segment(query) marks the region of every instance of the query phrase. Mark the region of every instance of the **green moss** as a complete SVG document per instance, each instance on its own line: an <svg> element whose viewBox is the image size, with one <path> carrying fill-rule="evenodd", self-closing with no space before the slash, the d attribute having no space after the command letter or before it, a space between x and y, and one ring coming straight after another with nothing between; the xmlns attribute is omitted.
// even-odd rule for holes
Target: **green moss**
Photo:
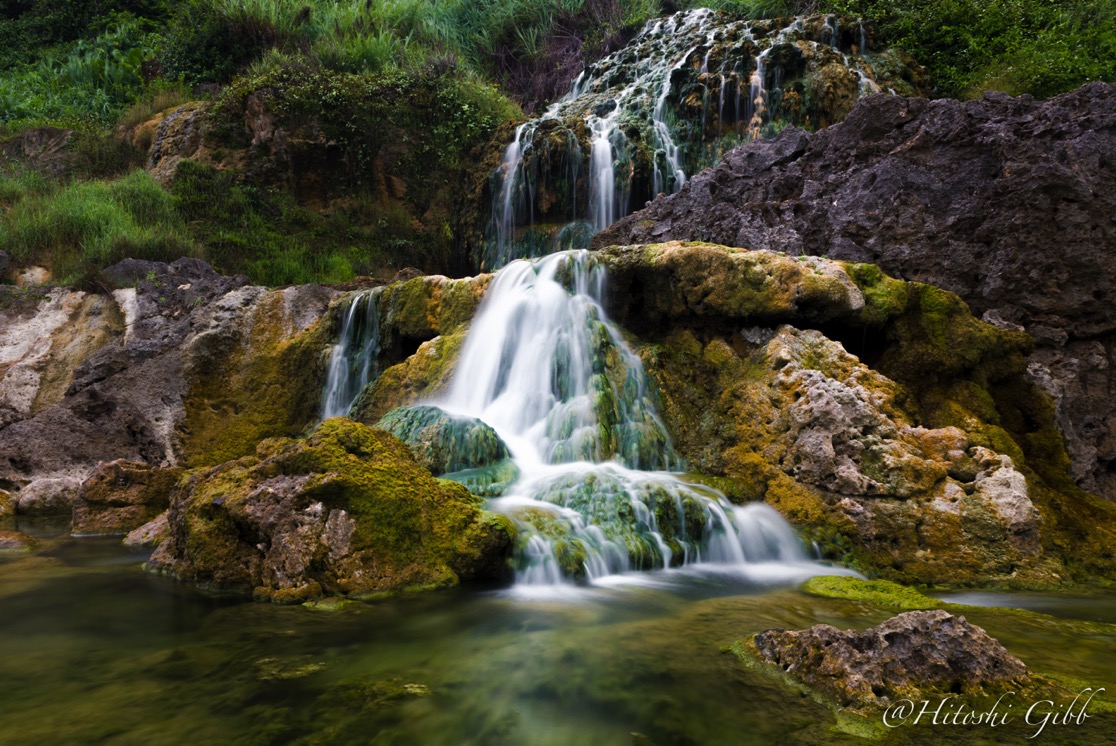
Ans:
<svg viewBox="0 0 1116 746"><path fill-rule="evenodd" d="M398 364L388 368L362 392L353 406L350 416L355 420L372 425L394 408L410 404L445 391L449 384L452 371L465 341L465 334L463 330L449 335L439 336L421 344L415 354Z"/></svg>
<svg viewBox="0 0 1116 746"><path fill-rule="evenodd" d="M194 349L193 364L186 372L190 388L185 401L185 425L182 431L183 451L187 466L212 465L255 452L260 441L270 437L298 435L317 418L325 372L323 352L329 345L324 324L318 322L300 334L288 336L291 325L282 291L266 294L258 303L244 333L231 338L214 336L205 338L206 349Z"/></svg>
<svg viewBox="0 0 1116 746"><path fill-rule="evenodd" d="M406 446L391 435L339 417L325 422L306 440L270 441L268 458L247 457L193 474L172 505L171 543L153 562L184 578L230 590L251 590L256 598L282 603L301 603L325 594L358 596L371 593L453 586L462 579L500 576L514 533L506 521L482 512L479 501L458 484L436 480L412 458ZM334 556L334 549L314 549L323 554L290 578L290 567L273 573L262 555L272 538L266 533L300 511L309 511L315 503L350 517L354 523L344 556ZM275 478L302 478L273 523L258 517L280 509L260 502L259 491Z"/></svg>
<svg viewBox="0 0 1116 746"><path fill-rule="evenodd" d="M902 314L907 307L909 299L907 289L907 283L886 276L877 265L858 263L841 263L864 297L865 305L860 315L864 323L870 326L881 326L891 319Z"/></svg>
<svg viewBox="0 0 1116 746"><path fill-rule="evenodd" d="M942 608L944 604L922 594L915 590L887 580L867 580L846 576L819 576L807 580L801 587L806 593L827 598L838 598L862 602L887 609L914 610Z"/></svg>

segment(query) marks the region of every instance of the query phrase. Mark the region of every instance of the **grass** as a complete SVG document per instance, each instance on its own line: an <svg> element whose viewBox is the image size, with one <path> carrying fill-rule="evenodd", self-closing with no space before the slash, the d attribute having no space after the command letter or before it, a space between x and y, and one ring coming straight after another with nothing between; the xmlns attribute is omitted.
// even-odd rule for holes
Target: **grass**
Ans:
<svg viewBox="0 0 1116 746"><path fill-rule="evenodd" d="M156 260L168 260L201 253L175 211L173 198L145 172L138 170L119 180L55 183L31 174L0 174L0 195L6 214L0 225L0 248L21 264L45 264L62 284L87 285L97 271L127 257Z"/></svg>

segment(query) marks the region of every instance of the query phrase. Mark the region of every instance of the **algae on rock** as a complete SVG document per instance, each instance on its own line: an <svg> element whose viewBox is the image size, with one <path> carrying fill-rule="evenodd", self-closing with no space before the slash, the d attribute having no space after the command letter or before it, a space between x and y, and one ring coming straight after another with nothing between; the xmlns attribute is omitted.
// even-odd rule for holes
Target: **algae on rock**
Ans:
<svg viewBox="0 0 1116 746"><path fill-rule="evenodd" d="M505 518L481 511L480 502L459 485L435 479L413 459L406 446L391 435L342 418L325 421L305 440L271 439L261 442L256 454L192 473L171 496L168 536L152 556L147 566L216 589L253 593L254 597L282 602L302 601L325 594L357 595L451 586L462 580L502 577L514 532Z"/></svg>

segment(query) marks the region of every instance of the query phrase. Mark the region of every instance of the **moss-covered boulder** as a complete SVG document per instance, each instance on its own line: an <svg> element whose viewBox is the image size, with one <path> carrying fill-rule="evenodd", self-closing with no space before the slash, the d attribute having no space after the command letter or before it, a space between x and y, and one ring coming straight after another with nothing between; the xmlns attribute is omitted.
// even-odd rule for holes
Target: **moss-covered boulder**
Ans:
<svg viewBox="0 0 1116 746"><path fill-rule="evenodd" d="M464 580L502 576L514 534L508 520L480 510L480 501L455 483L437 480L414 460L405 445L391 435L342 418L327 421L305 440L272 439L261 442L256 454L190 474L172 496L167 537L150 559L148 567L212 588L249 593L262 600L300 601L326 594L356 595L450 586Z"/></svg>
<svg viewBox="0 0 1116 746"><path fill-rule="evenodd" d="M375 426L393 434L409 446L420 464L437 476L452 472L490 466L510 456L507 447L491 427L477 418L452 415L434 405L398 407L383 417Z"/></svg>

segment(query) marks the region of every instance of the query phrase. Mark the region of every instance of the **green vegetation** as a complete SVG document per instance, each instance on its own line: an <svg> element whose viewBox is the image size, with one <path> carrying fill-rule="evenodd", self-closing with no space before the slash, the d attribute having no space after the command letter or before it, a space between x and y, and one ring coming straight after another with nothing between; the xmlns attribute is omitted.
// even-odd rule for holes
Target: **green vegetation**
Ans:
<svg viewBox="0 0 1116 746"><path fill-rule="evenodd" d="M1041 98L1063 93L1091 80L1116 80L1116 2L1110 0L834 0L818 4L872 20L878 24L880 36L911 54L928 68L939 95L962 98L978 97L985 89L1005 91L1014 95L1028 93Z"/></svg>
<svg viewBox="0 0 1116 746"><path fill-rule="evenodd" d="M191 254L265 284L342 280L412 264L428 271L457 272L462 246L482 216L462 213L461 204L477 202L493 140L506 139L507 124L560 95L582 66L625 43L645 21L673 10L704 6L751 18L840 11L876 23L875 43L899 46L927 66L939 95L974 97L986 88L1048 97L1094 79L1116 80L1116 0L681 0L395 0L282 2L278 0L103 0L13 0L0 9L0 146L43 124L75 130L62 157L6 165L0 177L0 247L19 265L46 264L59 282L88 282L100 268L126 255L163 260ZM295 188L291 163L224 161L220 152L186 166L162 186L134 173L157 134L151 118L190 99L215 98L216 126L233 153L251 147L243 129L254 100L262 97L287 130L319 128L340 155L336 162L307 151L298 163L323 163L310 196Z"/></svg>
<svg viewBox="0 0 1116 746"><path fill-rule="evenodd" d="M6 251L16 262L48 263L61 283L80 284L98 270L127 257L156 260L169 260L198 253L198 247L188 235L174 205L174 199L144 171L134 171L120 180L60 183L31 173L0 173L0 202L6 217L0 223L0 250Z"/></svg>

